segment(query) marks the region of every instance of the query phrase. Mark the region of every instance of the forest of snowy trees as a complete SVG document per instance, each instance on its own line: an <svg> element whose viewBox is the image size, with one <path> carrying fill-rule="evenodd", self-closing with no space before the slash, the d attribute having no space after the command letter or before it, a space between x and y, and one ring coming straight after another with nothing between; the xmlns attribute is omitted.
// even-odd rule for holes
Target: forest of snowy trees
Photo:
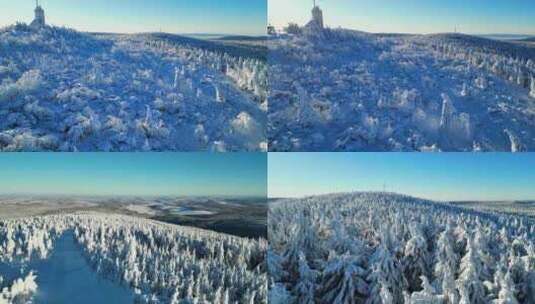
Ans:
<svg viewBox="0 0 535 304"><path fill-rule="evenodd" d="M0 151L185 151L211 150L216 151L265 151L267 147L265 131L267 104L267 63L257 58L236 57L225 53L223 48L220 52L165 42L150 35L104 35L81 33L70 29L47 26L36 30L23 23L0 29L0 115L5 118L0 121Z"/></svg>
<svg viewBox="0 0 535 304"><path fill-rule="evenodd" d="M341 29L326 29L319 31L308 31L271 37L269 44L270 103L268 117L268 138L270 150L279 151L521 151L535 149L535 125L531 114L534 109L535 91L535 49L518 44L496 41L459 34L427 35L380 35Z"/></svg>
<svg viewBox="0 0 535 304"><path fill-rule="evenodd" d="M31 297L37 290L37 285L35 281L36 277L31 271L25 278L20 278L14 281L11 286L5 287L0 291L0 304L16 304L31 303ZM3 279L0 275L0 286L2 286Z"/></svg>
<svg viewBox="0 0 535 304"><path fill-rule="evenodd" d="M487 71L527 90L532 96L534 93L533 88L535 85L535 49L519 45L515 45L507 42L495 41L487 39L458 34L442 35L432 35L426 40L431 40L430 47L438 53L449 58L461 60L477 68ZM479 86L486 87L484 80L479 82Z"/></svg>
<svg viewBox="0 0 535 304"><path fill-rule="evenodd" d="M528 217L484 213L391 193L355 193L328 195L298 199L279 200L271 204L268 218L270 248L268 252L268 265L270 276L269 304L290 303L309 304L316 303L343 304L357 303L372 304L407 304L418 303L471 304L498 303L502 304L535 303L535 224Z"/></svg>
<svg viewBox="0 0 535 304"><path fill-rule="evenodd" d="M251 240L203 230L160 223L148 220L123 216L86 213L73 215L59 215L7 220L0 220L0 264L14 262L23 263L35 259L45 259L53 253L55 240L66 231L73 231L78 244L92 268L103 277L120 283L132 289L136 296L136 303L146 303L203 304L210 303L221 304L238 303L243 304L266 303L267 295L267 281L265 257L267 242L263 240ZM25 268L20 270L24 277L10 282L0 278L0 303L24 303L35 292L39 290L39 274L32 273L32 269Z"/></svg>

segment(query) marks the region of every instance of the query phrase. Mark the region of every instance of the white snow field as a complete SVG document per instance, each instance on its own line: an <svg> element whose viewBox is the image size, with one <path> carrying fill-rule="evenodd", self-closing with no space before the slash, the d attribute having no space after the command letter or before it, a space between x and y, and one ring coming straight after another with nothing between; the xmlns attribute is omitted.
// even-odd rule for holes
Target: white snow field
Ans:
<svg viewBox="0 0 535 304"><path fill-rule="evenodd" d="M485 213L453 206L391 193L353 193L349 194L336 194L296 199L279 200L271 204L269 215L269 237L268 266L270 277L269 304L294 303L305 304L318 303L341 304L357 303L376 304L432 304L535 303L535 223L526 217Z"/></svg>
<svg viewBox="0 0 535 304"><path fill-rule="evenodd" d="M265 59L225 51L231 47L173 35L153 34L122 35L118 34L90 34L64 28L46 26L36 30L22 23L0 29L0 135L0 151L262 151L266 151L267 69Z"/></svg>
<svg viewBox="0 0 535 304"><path fill-rule="evenodd" d="M342 29L316 29L304 28L302 34L284 34L270 38L268 56L270 88L268 122L269 151L535 151L535 48L525 44L497 41L460 34L411 35L391 34L374 34Z"/></svg>
<svg viewBox="0 0 535 304"><path fill-rule="evenodd" d="M267 303L267 280L265 258L267 241L241 238L199 229L166 224L133 217L92 213L66 214L8 220L0 220L0 293L0 303L89 303L210 303L224 304L229 303Z"/></svg>

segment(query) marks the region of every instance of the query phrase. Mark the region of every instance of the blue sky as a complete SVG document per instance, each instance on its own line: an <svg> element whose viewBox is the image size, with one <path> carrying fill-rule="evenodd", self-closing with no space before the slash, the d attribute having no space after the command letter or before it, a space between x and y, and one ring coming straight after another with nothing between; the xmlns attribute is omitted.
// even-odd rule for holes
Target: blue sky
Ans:
<svg viewBox="0 0 535 304"><path fill-rule="evenodd" d="M326 24L333 28L339 26L371 32L437 33L435 32L453 32L456 26L460 32L476 34L522 34L535 35L535 2L531 0L317 0L318 4L323 10ZM312 0L269 0L269 22L278 27L285 25L291 20L303 25L310 18L310 11L312 7Z"/></svg>
<svg viewBox="0 0 535 304"><path fill-rule="evenodd" d="M205 33L228 34L260 35L266 33L267 13L267 0L84 0L39 0L46 12L47 22L56 25L63 25L84 31L113 32L131 33L136 32L152 32L160 30L173 33ZM18 21L29 23L33 18L33 10L35 6L35 0L0 0L0 26L10 25Z"/></svg>
<svg viewBox="0 0 535 304"><path fill-rule="evenodd" d="M268 160L268 196L273 197L297 197L316 194L357 191L382 191L384 184L387 191L402 193L419 197L445 201L452 200L510 200L535 199L535 153L515 154L508 153L486 154L460 153L428 154L422 153L270 153Z"/></svg>
<svg viewBox="0 0 535 304"><path fill-rule="evenodd" d="M261 153L228 153L222 154L200 153L88 153L75 154L51 153L2 153L0 157L0 194L65 194L88 195L145 195L149 196L168 195L191 196L266 196L267 156Z"/></svg>

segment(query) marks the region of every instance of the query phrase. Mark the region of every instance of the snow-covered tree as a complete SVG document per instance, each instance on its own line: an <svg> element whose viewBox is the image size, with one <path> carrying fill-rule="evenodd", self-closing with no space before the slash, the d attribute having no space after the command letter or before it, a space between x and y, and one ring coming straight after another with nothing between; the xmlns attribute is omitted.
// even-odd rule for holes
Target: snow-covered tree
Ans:
<svg viewBox="0 0 535 304"><path fill-rule="evenodd" d="M319 297L323 303L346 304L361 302L365 300L368 295L368 285L365 280L366 272L362 264L362 257L355 257L348 254L338 255L332 252L322 275L320 289L318 289Z"/></svg>
<svg viewBox="0 0 535 304"><path fill-rule="evenodd" d="M272 286L270 286L269 298L268 303L282 304L290 303L294 300L293 299L291 295L287 289L281 284L272 284Z"/></svg>
<svg viewBox="0 0 535 304"><path fill-rule="evenodd" d="M517 304L519 303L516 298L515 293L516 293L514 285L509 272L505 275L500 276L500 289L498 297L493 303L500 304Z"/></svg>
<svg viewBox="0 0 535 304"><path fill-rule="evenodd" d="M460 273L457 282L458 289L461 290L461 302L468 301L468 303L479 304L485 303L485 287L482 280L483 265L478 255L478 250L475 246L472 236L469 235L466 247L467 252L462 258L460 266Z"/></svg>
<svg viewBox="0 0 535 304"><path fill-rule="evenodd" d="M476 211L445 203L439 203L391 193L363 193L335 194L277 201L270 206L269 213L270 249L278 258L273 259L271 275L276 287L289 304L297 304L310 298L310 286L315 286L314 303L417 303L472 304L511 300L511 294L520 303L532 303L534 286L533 239L527 236L534 230L533 223L524 217L495 212ZM304 238L314 239L315 246L305 245ZM413 273L421 273L420 277L416 279ZM316 275L317 280L311 280L312 274Z"/></svg>
<svg viewBox="0 0 535 304"><path fill-rule="evenodd" d="M390 295L392 298L392 304L401 302L398 300L402 298L402 291L407 288L407 283L402 271L400 263L394 257L390 252L385 243L383 243L377 247L375 252L370 260L370 272L367 278L370 285L370 290L369 297L366 302L368 304L380 304L384 302L384 297Z"/></svg>
<svg viewBox="0 0 535 304"><path fill-rule="evenodd" d="M22 303L26 303L30 302L33 295L37 292L38 288L36 281L37 276L30 272L26 277L17 279L13 283L10 287L3 288L0 292L0 303L16 303L14 304Z"/></svg>
<svg viewBox="0 0 535 304"><path fill-rule="evenodd" d="M448 303L458 303L458 293L455 287L454 279L458 268L459 261L459 257L454 248L455 240L451 223L448 223L444 231L440 234L438 239L435 259L434 274L436 281L435 285L439 287Z"/></svg>
<svg viewBox="0 0 535 304"><path fill-rule="evenodd" d="M146 303L267 303L267 273L263 262L268 243L264 240L253 240L192 228L164 224L154 221L118 215L107 215L92 213L80 213L16 219L12 220L0 220L0 248L11 242L6 238L15 239L14 249L8 253L0 250L0 262L27 261L34 259L45 259L53 249L56 239L68 231L73 231L75 239L89 264L98 274L122 283L135 291L137 300ZM3 298L10 303L29 303L28 299L37 289L36 276L30 271L25 278L14 282L12 287L2 289L0 293L0 303ZM25 297L20 302L14 301L17 297ZM28 270L20 269L23 273Z"/></svg>
<svg viewBox="0 0 535 304"><path fill-rule="evenodd" d="M310 269L307 260L302 252L299 257L299 280L296 286L296 291L293 293L297 295L297 302L305 304L314 304L315 300L316 282L317 276L316 272Z"/></svg>
<svg viewBox="0 0 535 304"><path fill-rule="evenodd" d="M421 278L422 276L427 277L429 276L429 272L430 258L428 250L428 246L426 238L421 228L417 223L413 223L410 227L411 235L405 246L403 264L405 276L408 282L408 290L412 292L420 290L422 285Z"/></svg>
<svg viewBox="0 0 535 304"><path fill-rule="evenodd" d="M412 304L425 303L432 304L440 304L444 303L444 298L442 295L438 295L434 287L430 284L428 279L424 275L420 279L422 283L422 290L415 292L410 295L410 299L407 303Z"/></svg>

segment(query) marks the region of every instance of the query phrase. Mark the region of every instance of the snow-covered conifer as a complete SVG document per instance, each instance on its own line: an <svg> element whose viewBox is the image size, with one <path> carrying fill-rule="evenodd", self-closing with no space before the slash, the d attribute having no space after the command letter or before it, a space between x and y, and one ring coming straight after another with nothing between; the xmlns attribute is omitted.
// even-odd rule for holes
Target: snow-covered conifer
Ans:
<svg viewBox="0 0 535 304"><path fill-rule="evenodd" d="M303 253L301 253L299 257L299 280L296 286L296 290L295 294L297 295L297 302L305 304L315 304L315 294L317 274L309 268L308 263Z"/></svg>
<svg viewBox="0 0 535 304"><path fill-rule="evenodd" d="M344 254L340 256L332 252L322 276L320 289L318 289L319 296L322 302L326 303L341 304L347 304L359 302L363 302L368 295L368 285L365 280L366 272L362 264L361 257L355 257L348 254Z"/></svg>
<svg viewBox="0 0 535 304"><path fill-rule="evenodd" d="M461 303L463 300L475 304L485 304L485 287L482 280L482 269L483 265L478 254L479 252L474 243L472 236L469 236L467 242L466 249L467 251L461 260L459 277L457 281L458 290L462 291L461 294Z"/></svg>
<svg viewBox="0 0 535 304"><path fill-rule="evenodd" d="M426 237L423 233L421 228L417 223L413 223L410 227L411 237L405 244L403 265L405 276L408 282L408 288L411 292L419 290L422 287L421 276L429 277L429 259L430 259Z"/></svg>
<svg viewBox="0 0 535 304"><path fill-rule="evenodd" d="M535 289L533 270L533 241L527 235L534 230L532 223L514 215L476 211L445 203L439 203L391 193L364 193L335 194L295 199L280 200L270 206L269 215L270 247L274 257L271 274L273 295L281 295L288 304L298 304L305 300L298 300L300 294L310 295L310 276L301 273L312 273L316 274L314 299L318 303L414 303L475 304L492 303L500 298L500 293L503 287L502 298L509 298L512 293L519 303L529 303ZM510 283L503 283L499 272L509 272ZM316 246L305 245L304 238L315 239ZM422 273L419 278L415 279L413 273Z"/></svg>

